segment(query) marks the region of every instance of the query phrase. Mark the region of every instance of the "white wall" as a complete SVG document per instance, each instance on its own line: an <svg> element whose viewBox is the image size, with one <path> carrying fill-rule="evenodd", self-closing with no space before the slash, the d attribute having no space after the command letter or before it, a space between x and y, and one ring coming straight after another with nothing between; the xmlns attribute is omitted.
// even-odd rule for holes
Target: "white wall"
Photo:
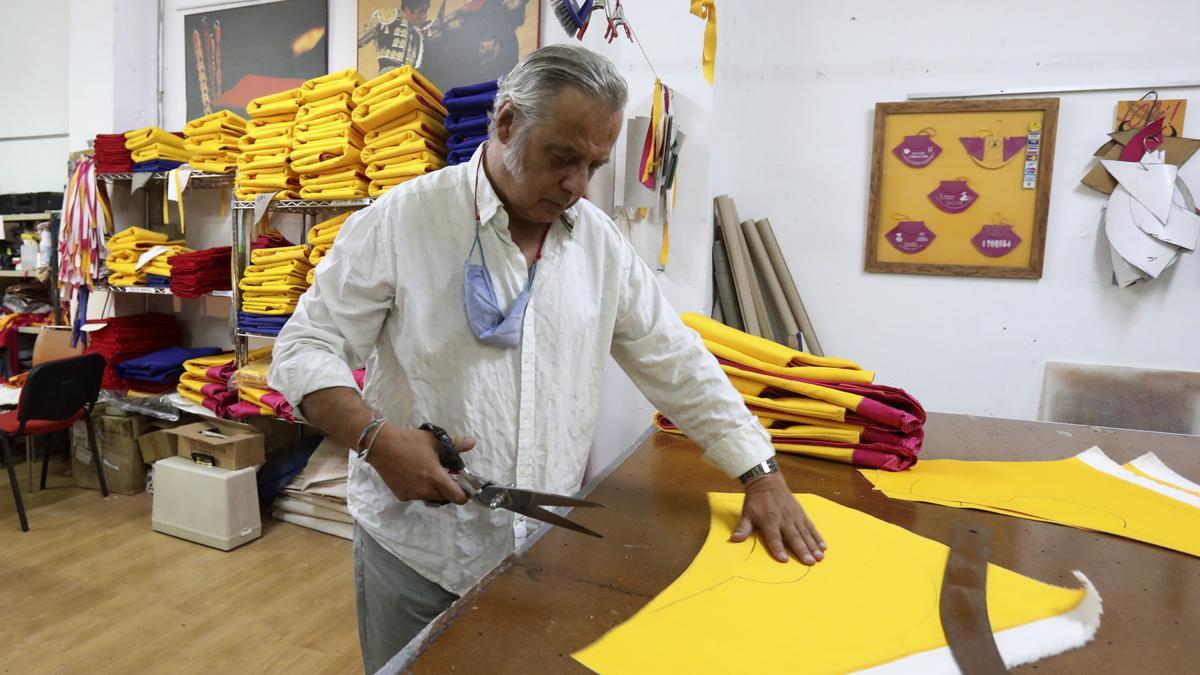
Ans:
<svg viewBox="0 0 1200 675"><path fill-rule="evenodd" d="M1086 4L1015 0L1001 8L969 3L928 2L889 3L861 1L842 3L725 3L721 4L713 132L713 194L732 194L743 217L770 217L826 352L854 359L879 372L878 381L907 388L931 410L1034 419L1046 360L1200 370L1195 336L1200 333L1200 259L1190 254L1162 279L1122 291L1109 285L1111 270L1097 230L1101 197L1077 183L1111 126L1116 100L1139 97L1143 90L1062 95L1043 278L1039 282L869 274L862 272L874 102L904 100L908 93L1116 83L1132 84L1197 80L1200 46L1192 34L1200 19L1200 4L1189 1L1147 0L1132 11L1127 3L1105 0ZM1162 91L1163 96L1193 101L1185 135L1200 137L1200 89ZM1153 28L1142 37L1119 39L1134 14L1150 18Z"/></svg>
<svg viewBox="0 0 1200 675"><path fill-rule="evenodd" d="M0 193L42 191L62 191L66 181L67 131L67 54L68 36L63 27L67 20L67 0L46 0L38 3L0 2L0 91L5 92L0 108Z"/></svg>

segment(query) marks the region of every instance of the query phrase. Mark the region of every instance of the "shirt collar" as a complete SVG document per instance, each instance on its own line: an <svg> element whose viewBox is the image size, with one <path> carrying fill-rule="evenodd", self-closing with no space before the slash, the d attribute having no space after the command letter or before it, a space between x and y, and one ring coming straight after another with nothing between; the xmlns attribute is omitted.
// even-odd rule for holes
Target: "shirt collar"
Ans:
<svg viewBox="0 0 1200 675"><path fill-rule="evenodd" d="M472 157L468 167L468 177L469 185L473 191L476 184L476 175L478 175L478 190L475 197L477 201L480 223L485 227L498 225L495 221L497 214L503 210L503 203L488 177L485 169L481 166L486 146L486 142L478 147ZM564 211L560 218L565 230L571 238L574 238L574 230L579 218L579 202ZM507 213L502 225L507 230Z"/></svg>

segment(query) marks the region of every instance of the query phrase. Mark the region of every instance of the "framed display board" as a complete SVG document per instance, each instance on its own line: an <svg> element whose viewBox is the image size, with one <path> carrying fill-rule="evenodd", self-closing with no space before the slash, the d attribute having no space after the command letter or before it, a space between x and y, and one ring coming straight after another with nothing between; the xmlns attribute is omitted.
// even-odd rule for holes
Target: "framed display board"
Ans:
<svg viewBox="0 0 1200 675"><path fill-rule="evenodd" d="M964 100L879 103L875 109L874 142L866 245L865 270L872 272L1008 278L1041 278L1059 99Z"/></svg>

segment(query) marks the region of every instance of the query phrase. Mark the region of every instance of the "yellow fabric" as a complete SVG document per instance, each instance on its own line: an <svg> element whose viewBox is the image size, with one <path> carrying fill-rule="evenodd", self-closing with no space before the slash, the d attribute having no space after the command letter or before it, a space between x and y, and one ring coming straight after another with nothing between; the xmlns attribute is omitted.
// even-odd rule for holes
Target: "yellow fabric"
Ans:
<svg viewBox="0 0 1200 675"><path fill-rule="evenodd" d="M367 179L361 171L361 166L356 165L325 173L315 174L304 173L300 175L301 186L315 188L340 186L346 184L360 182L366 183Z"/></svg>
<svg viewBox="0 0 1200 675"><path fill-rule="evenodd" d="M411 66L406 65L383 74L361 84L354 90L353 95L355 104L373 98L384 92L390 92L400 86L423 89L425 93L440 102L445 97L441 91L418 71Z"/></svg>
<svg viewBox="0 0 1200 675"><path fill-rule="evenodd" d="M258 172L243 173L239 171L238 180L238 187L285 189L295 189L300 186L294 174L281 174Z"/></svg>
<svg viewBox="0 0 1200 675"><path fill-rule="evenodd" d="M235 193L237 201L254 201L257 194L275 193L271 201L300 199L298 190L278 190L271 188L243 188L239 186Z"/></svg>
<svg viewBox="0 0 1200 675"><path fill-rule="evenodd" d="M324 200L344 200L364 198L370 196L369 183L360 181L336 185L324 185L312 187L303 187L300 191L301 199Z"/></svg>
<svg viewBox="0 0 1200 675"><path fill-rule="evenodd" d="M399 138L393 144L372 146L364 149L361 154L363 163L395 161L404 162L403 158L409 155L421 155L414 159L430 162L444 162L446 154L443 147L435 141L417 136L414 132L410 132L405 137Z"/></svg>
<svg viewBox="0 0 1200 675"><path fill-rule="evenodd" d="M254 118L276 117L284 115L294 115L300 104L300 98L301 92L299 88L295 88L260 97L252 100L246 106L247 114Z"/></svg>
<svg viewBox="0 0 1200 675"><path fill-rule="evenodd" d="M710 527L705 543L687 570L630 619L572 657L597 673L833 673L856 671L947 646L940 620L939 597L949 550L945 545L813 494L795 495L830 547L823 561L812 567L775 561L754 537L738 544L728 541L741 515L743 495L709 493ZM1090 591L1052 586L989 563L986 580L987 611L993 631L1002 631L1079 609ZM882 585L875 581L886 571L903 571L902 579Z"/></svg>
<svg viewBox="0 0 1200 675"><path fill-rule="evenodd" d="M186 135L184 145L185 149L189 149L198 145L215 141L219 141L236 145L245 133L244 129L233 129L222 127L201 133L190 133Z"/></svg>
<svg viewBox="0 0 1200 675"><path fill-rule="evenodd" d="M1121 467L1140 477L1154 482L1157 484L1182 491L1193 496L1200 498L1200 489L1196 489L1194 484L1189 485L1181 484L1161 479L1146 473L1130 462Z"/></svg>
<svg viewBox="0 0 1200 675"><path fill-rule="evenodd" d="M324 171L344 168L361 164L360 157L360 150L344 141L336 139L328 139L320 141L314 141L292 151L289 157L294 170L300 173L320 173Z"/></svg>
<svg viewBox="0 0 1200 675"><path fill-rule="evenodd" d="M326 123L340 119L339 114L350 114L354 108L348 94L340 94L302 106L297 114L296 122L300 123L305 122L313 124L326 118L334 118L324 122Z"/></svg>
<svg viewBox="0 0 1200 675"><path fill-rule="evenodd" d="M121 245L126 243L135 241L142 242L155 242L164 243L168 241L168 236L165 234L134 226L120 231L108 238L107 243L110 249L115 245Z"/></svg>
<svg viewBox="0 0 1200 675"><path fill-rule="evenodd" d="M306 122L297 124L293 131L293 149L297 149L311 142L334 139L343 141L360 148L365 144L362 134L353 125L351 121L333 121L314 124Z"/></svg>
<svg viewBox="0 0 1200 675"><path fill-rule="evenodd" d="M159 159L183 162L188 162L192 154L185 149L171 146L157 144L153 144L131 152L131 158L133 162L147 162Z"/></svg>
<svg viewBox="0 0 1200 675"><path fill-rule="evenodd" d="M778 366L755 358L732 348L710 340L704 340L704 345L715 357L728 360L776 375L787 377L796 377L830 383L873 383L875 372L845 368L836 368L813 366Z"/></svg>
<svg viewBox="0 0 1200 675"><path fill-rule="evenodd" d="M278 121L266 122L262 120L255 120L250 123L243 137L242 144L248 144L263 139L273 138L292 135L295 124L294 119L282 119Z"/></svg>
<svg viewBox="0 0 1200 675"><path fill-rule="evenodd" d="M853 463L853 448L845 447L797 443L797 439L821 440L845 442L858 442L858 434L839 429L822 426L798 425L786 429L772 428L770 432L772 445L777 451L814 457L845 463ZM683 432L676 427L664 427L662 413L656 413L654 419L655 426L670 435L685 436ZM760 423L769 426L772 420L759 419Z"/></svg>
<svg viewBox="0 0 1200 675"><path fill-rule="evenodd" d="M347 212L339 215L316 224L311 228L307 234L307 241L309 245L314 247L324 244L332 244L341 227L351 214L351 212Z"/></svg>
<svg viewBox="0 0 1200 675"><path fill-rule="evenodd" d="M1096 447L1075 457L1054 461L1028 462L992 462L945 460L924 460L907 471L895 473L873 470L859 470L876 488L892 498L910 501L933 501L942 505L993 511L1017 517L1031 517L1074 527L1104 532L1200 556L1200 508L1096 469L1084 459L1112 464Z"/></svg>
<svg viewBox="0 0 1200 675"><path fill-rule="evenodd" d="M850 360L831 357L821 357L799 351L757 336L753 336L729 327L703 315L692 313L683 313L680 318L688 326L699 333L702 338L733 348L742 353L777 366L809 366L835 368L845 368L861 370L860 366Z"/></svg>
<svg viewBox="0 0 1200 675"><path fill-rule="evenodd" d="M235 380L240 387L244 386L259 387L268 387L268 373L272 362L272 358L266 358L252 363L248 363L237 371L235 376Z"/></svg>
<svg viewBox="0 0 1200 675"><path fill-rule="evenodd" d="M251 403L257 406L259 410L259 414L263 416L272 416L275 414L273 409L267 406L262 403L262 397L269 392L268 390L248 385L240 385L238 392L240 401Z"/></svg>
<svg viewBox="0 0 1200 675"><path fill-rule="evenodd" d="M177 392L185 398L202 406L206 398L202 393L195 391L184 385L182 378L180 382L177 386Z"/></svg>
<svg viewBox="0 0 1200 675"><path fill-rule="evenodd" d="M401 164L391 164L384 162L374 162L367 166L366 171L367 176L375 182L385 184L392 179L405 179L433 172L442 167L437 164L426 162L415 161Z"/></svg>
<svg viewBox="0 0 1200 675"><path fill-rule="evenodd" d="M235 170L238 165L236 159L231 161L213 160L201 159L203 160L192 159L189 164L193 169L210 173L228 173Z"/></svg>
<svg viewBox="0 0 1200 675"><path fill-rule="evenodd" d="M286 282L265 281L260 283L256 280L244 279L239 283L239 289L246 292L245 301L250 302L257 302L264 296L276 297L278 296L297 297L305 292L309 287L307 280L307 273L290 283Z"/></svg>
<svg viewBox="0 0 1200 675"><path fill-rule="evenodd" d="M243 303L243 311L250 314L254 314L266 316L286 316L294 313L297 303L291 300L279 301L274 300L261 302L253 302L248 300Z"/></svg>
<svg viewBox="0 0 1200 675"><path fill-rule="evenodd" d="M714 81L715 58L717 43L717 16L714 0L691 0L690 13L706 21L702 54L702 69L706 82L711 86Z"/></svg>
<svg viewBox="0 0 1200 675"><path fill-rule="evenodd" d="M109 272L108 282L110 286L126 287L131 286L146 285L146 276L145 272L139 272L132 274L128 274L116 272Z"/></svg>
<svg viewBox="0 0 1200 675"><path fill-rule="evenodd" d="M373 103L365 102L353 109L352 118L361 130L369 132L418 111L422 111L431 116L445 116L446 112L442 105L429 97L413 91L407 87L400 87L395 96Z"/></svg>
<svg viewBox="0 0 1200 675"><path fill-rule="evenodd" d="M331 248L331 243L314 246L309 258L309 261L315 268L328 253Z"/></svg>
<svg viewBox="0 0 1200 675"><path fill-rule="evenodd" d="M256 137L249 135L243 137L239 143L239 149L245 153L254 153L281 148L286 149L290 151L293 140L289 130L289 133L262 137Z"/></svg>
<svg viewBox="0 0 1200 675"><path fill-rule="evenodd" d="M394 187L398 185L418 177L414 175L402 178L394 179L387 181L372 181L369 186L368 196L372 198L378 198Z"/></svg>
<svg viewBox="0 0 1200 675"><path fill-rule="evenodd" d="M307 96L327 85L347 83L353 83L348 91L353 91L354 87L363 84L365 80L361 74L354 68L348 68L343 70L326 74L306 81L300 87L301 96Z"/></svg>
<svg viewBox="0 0 1200 675"><path fill-rule="evenodd" d="M274 265L293 260L303 261L307 259L308 248L302 244L293 246L256 249L251 252L251 261L254 266Z"/></svg>
<svg viewBox="0 0 1200 675"><path fill-rule="evenodd" d="M189 136L198 132L203 133L203 130L208 129L214 126L244 129L246 124L246 120L232 111L226 110L220 110L187 122L183 130L185 134Z"/></svg>
<svg viewBox="0 0 1200 675"><path fill-rule="evenodd" d="M177 148L182 151L184 139L172 133L157 127L146 127L124 133L126 150L134 151L154 145Z"/></svg>
<svg viewBox="0 0 1200 675"><path fill-rule="evenodd" d="M448 137L448 133L442 121L422 109L402 116L371 131L364 133L364 140L367 146L376 146L387 143L388 138L407 131L411 131L422 137L434 140L443 145Z"/></svg>

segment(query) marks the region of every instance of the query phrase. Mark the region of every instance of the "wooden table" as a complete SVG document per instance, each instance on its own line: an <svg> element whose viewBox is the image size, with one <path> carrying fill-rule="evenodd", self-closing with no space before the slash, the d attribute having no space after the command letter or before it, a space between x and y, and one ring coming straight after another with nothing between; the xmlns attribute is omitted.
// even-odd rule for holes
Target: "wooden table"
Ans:
<svg viewBox="0 0 1200 675"><path fill-rule="evenodd" d="M511 559L453 607L433 631L411 669L418 674L484 670L495 673L552 673L589 672L569 657L635 613L683 572L702 545L708 526L707 491L736 491L736 484L702 460L697 446L685 439L660 433L646 441L593 489L590 497L607 505L599 511L576 510L571 517L605 535L599 540L554 528L524 553ZM966 522L990 528L993 534L992 562L1045 582L1076 586L1071 570L1082 570L1103 596L1104 612L1099 632L1089 645L1023 668L1055 672L1193 672L1200 658L1200 558L1113 536L983 512L889 499L877 492L852 466L782 454L779 461L794 492L811 492L947 544L953 523ZM1151 450L1183 476L1200 483L1200 439L1196 437L934 413L928 420L924 459L1028 460L1065 458L1097 444L1119 464Z"/></svg>

